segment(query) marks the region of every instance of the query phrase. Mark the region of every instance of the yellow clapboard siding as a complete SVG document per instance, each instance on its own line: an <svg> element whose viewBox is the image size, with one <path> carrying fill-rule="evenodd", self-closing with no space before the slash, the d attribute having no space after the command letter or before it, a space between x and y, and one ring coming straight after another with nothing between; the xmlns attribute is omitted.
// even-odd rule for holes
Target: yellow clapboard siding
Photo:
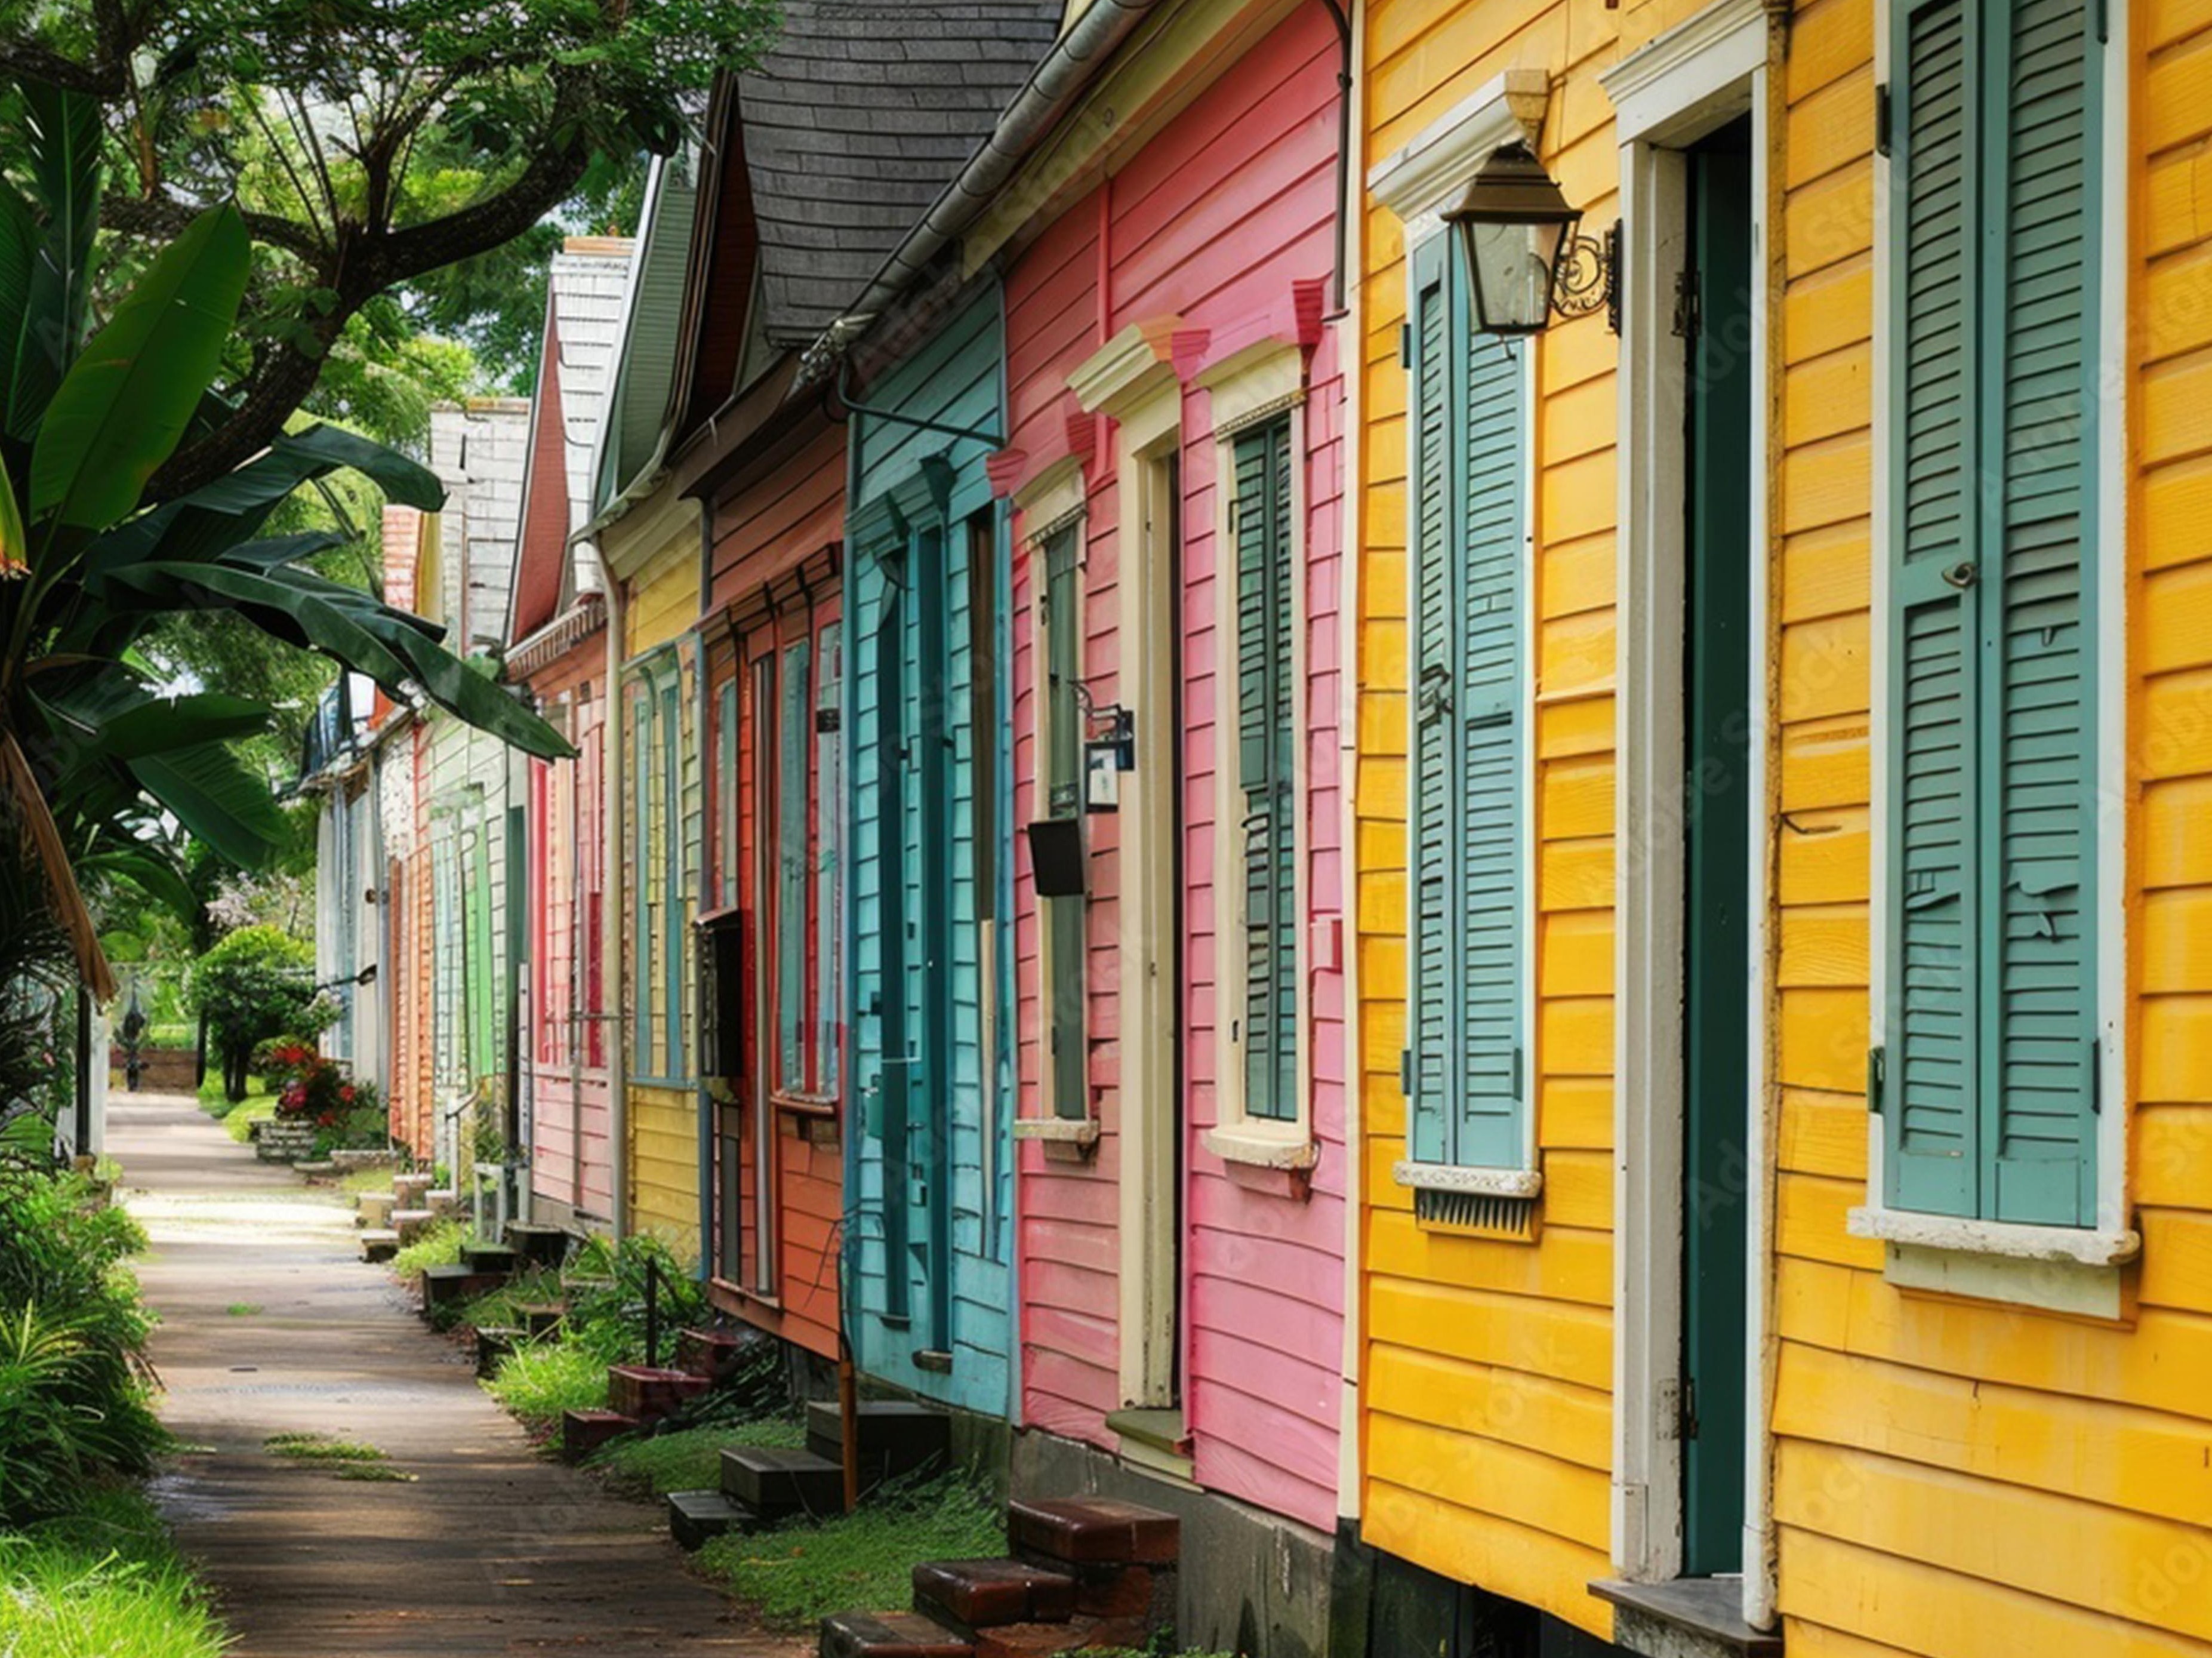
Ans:
<svg viewBox="0 0 2212 1658"><path fill-rule="evenodd" d="M1872 362L1870 346L1863 343L1850 344L1820 357L1797 361L1784 373L1783 436L1785 444L1796 447L1867 428L1871 416Z"/></svg>
<svg viewBox="0 0 2212 1658"><path fill-rule="evenodd" d="M1545 841L1540 847L1537 876L1538 907L1544 911L1593 909L1609 905L1613 892L1614 872L1612 841L1608 834L1573 840Z"/></svg>
<svg viewBox="0 0 2212 1658"><path fill-rule="evenodd" d="M2212 344L2212 307L2204 304L2203 296L2212 279L2212 244L2197 243L2154 262L2145 272L2142 309L2140 359L2145 364L2155 364Z"/></svg>
<svg viewBox="0 0 2212 1658"><path fill-rule="evenodd" d="M1775 1431L1783 1437L1824 1442L2027 1490L2067 1493L2107 1509L2193 1523L2212 1520L2212 1472L2204 1453L2212 1438L2203 1422L2099 1400L2079 1400L1893 1365L1795 1343L1784 1343L1779 1360Z"/></svg>
<svg viewBox="0 0 2212 1658"><path fill-rule="evenodd" d="M1547 1076L1539 1082L1538 1143L1544 1147L1566 1147L1610 1149L1613 1143L1613 1090L1609 1078L1586 1076Z"/></svg>
<svg viewBox="0 0 2212 1658"><path fill-rule="evenodd" d="M2201 32L2153 60L2142 75L2139 96L2142 126L2136 139L2148 154L2202 139L2212 127L2212 33Z"/></svg>
<svg viewBox="0 0 2212 1658"><path fill-rule="evenodd" d="M1874 287L1871 248L1845 257L1821 271L1790 284L1783 308L1782 329L1785 352L1790 361L1804 362L1872 338Z"/></svg>
<svg viewBox="0 0 2212 1658"><path fill-rule="evenodd" d="M1409 1215L1379 1213L1370 1216L1365 1253L1370 1268L1375 1274L1422 1283L1479 1284L1510 1294L1588 1306L1610 1305L1613 1252L1603 1233L1547 1225L1534 1245L1431 1232L1419 1226Z"/></svg>
<svg viewBox="0 0 2212 1658"><path fill-rule="evenodd" d="M1370 1276L1367 1333L1372 1342L1443 1355L1502 1369L1528 1372L1609 1393L1612 1387L1612 1324L1609 1311L1437 1283Z"/></svg>
<svg viewBox="0 0 2212 1658"><path fill-rule="evenodd" d="M1779 716L1792 722L1863 711L1869 706L1871 618L1867 612L1856 611L1795 624L1783 630L1779 670Z"/></svg>
<svg viewBox="0 0 2212 1658"><path fill-rule="evenodd" d="M1867 1175L1869 1121L1864 1096L1786 1087L1780 1090L1780 1115L1778 1161L1782 1169L1863 1183Z"/></svg>
<svg viewBox="0 0 2212 1658"><path fill-rule="evenodd" d="M1863 716L1847 715L1829 719L1796 722L1783 729L1780 747L1780 805L1785 815L1834 808L1865 805L1870 799L1871 743L1869 721Z"/></svg>
<svg viewBox="0 0 2212 1658"><path fill-rule="evenodd" d="M1613 1222L1614 1160L1603 1151L1546 1150L1542 1159L1544 1186L1540 1200L1544 1223L1589 1230L1611 1231Z"/></svg>
<svg viewBox="0 0 2212 1658"><path fill-rule="evenodd" d="M1610 997L1546 997L1539 1006L1538 1063L1547 1076L1611 1076L1613 1058L1613 1003Z"/></svg>
<svg viewBox="0 0 2212 1658"><path fill-rule="evenodd" d="M2141 988L2146 994L2212 991L2212 889L2193 888L2145 893L2141 905Z"/></svg>
<svg viewBox="0 0 2212 1658"><path fill-rule="evenodd" d="M2204 1165L2212 1155L2212 1103L2200 1102L2161 1104L2138 1102L2135 1111L2136 1149L2131 1169L2134 1194L2140 1204L2169 1209L2212 1210L2212 1184L2203 1178Z"/></svg>
<svg viewBox="0 0 2212 1658"><path fill-rule="evenodd" d="M1576 1545L1553 1535L1370 1478L1365 1482L1360 1527L1364 1541L1448 1577L1476 1584L1552 1613L1601 1638L1611 1638L1612 1607L1588 1594L1586 1584L1610 1575L1607 1553Z"/></svg>
<svg viewBox="0 0 2212 1658"><path fill-rule="evenodd" d="M1784 1172L1778 1178L1776 1196L1775 1247L1780 1254L1799 1259L1823 1261L1879 1272L1884 1263L1884 1247L1879 1241L1850 1236L1845 1222L1849 1210L1865 1202L1866 1190L1863 1179L1825 1177L1805 1173Z"/></svg>
<svg viewBox="0 0 2212 1658"><path fill-rule="evenodd" d="M2212 774L2212 669L2193 668L2148 677L2141 686L2136 726L2139 771L2146 779Z"/></svg>
<svg viewBox="0 0 2212 1658"><path fill-rule="evenodd" d="M1785 1527L1779 1540L1784 1614L1838 1629L1928 1658L2027 1658L2027 1655L2096 1655L2096 1658L2203 1658L2203 1644L1958 1575L1893 1555L1875 1553L1805 1529Z"/></svg>
<svg viewBox="0 0 2212 1658"><path fill-rule="evenodd" d="M1869 162L1840 169L1787 195L1784 213L1785 272L1792 281L1863 253L1872 246L1874 186L1874 169Z"/></svg>
<svg viewBox="0 0 2212 1658"><path fill-rule="evenodd" d="M1609 1396L1533 1372L1508 1370L1378 1343L1371 1353L1364 1403L1371 1410L1492 1440L1525 1446L1547 1456L1604 1472L1610 1466L1612 1414Z"/></svg>
<svg viewBox="0 0 2212 1658"><path fill-rule="evenodd" d="M1539 694L1559 694L1610 686L1614 674L1617 650L1613 611L1609 607L1540 621L1535 644Z"/></svg>
<svg viewBox="0 0 2212 1658"><path fill-rule="evenodd" d="M1863 1088L1869 1035L1869 997L1864 988L1798 988L1781 991L1778 1071L1780 1082L1786 1086L1844 1093Z"/></svg>
<svg viewBox="0 0 2212 1658"><path fill-rule="evenodd" d="M1858 521L1866 515L1870 497L1870 438L1864 432L1852 432L1790 450L1783 462L1778 527L1793 535L1808 530Z"/></svg>
<svg viewBox="0 0 2212 1658"><path fill-rule="evenodd" d="M1411 1416L1394 1413L1370 1401L1367 1447L1369 1472L1375 1479L1394 1488L1420 1493L1463 1507L1480 1506L1499 1517L1601 1552L1608 1547L1610 1483L1607 1473L1541 1454L1516 1442L1433 1425L1429 1402L1416 1398Z"/></svg>
<svg viewBox="0 0 2212 1658"><path fill-rule="evenodd" d="M2150 573L2142 582L2143 622L2140 661L2144 673L2156 674L2203 666L2208 657L2206 640L2212 636L2212 562L2195 562ZM2212 375L2206 376L2204 395L2212 399ZM2212 353L2207 353L2207 366L2212 366Z"/></svg>
<svg viewBox="0 0 2212 1658"><path fill-rule="evenodd" d="M1547 619L1606 609L1615 604L1617 546L1612 534L1598 534L1549 551L1540 570L1539 616Z"/></svg>
<svg viewBox="0 0 2212 1658"><path fill-rule="evenodd" d="M2152 1623L2203 1639L2212 1636L2212 1594L2180 1594L2161 1609L2150 1605L2139 1581L2145 1570L2162 1570L2170 1558L2197 1557L2204 1579L2212 1582L2212 1541L2198 1528L2128 1514L2057 1492L1981 1480L1857 1450L1784 1440L1777 1454L1775 1503L1778 1521L1945 1570L1952 1583L1995 1583L2118 1619Z"/></svg>
<svg viewBox="0 0 2212 1658"><path fill-rule="evenodd" d="M1871 600L1871 565L1869 555L1869 521L1860 516L1788 537L1782 553L1780 620L1789 624L1867 610Z"/></svg>
<svg viewBox="0 0 2212 1658"><path fill-rule="evenodd" d="M1863 162L1872 151L1875 123L1874 78L1870 62L1856 67L1793 103L1788 117L1784 141L1784 185L1791 190L1808 185L1855 162Z"/></svg>
<svg viewBox="0 0 2212 1658"><path fill-rule="evenodd" d="M1846 905L1819 909L1799 908L1784 911L1779 923L1779 955L1776 983L1783 986L1864 986L1869 984L1869 919L1866 905Z"/></svg>
<svg viewBox="0 0 2212 1658"><path fill-rule="evenodd" d="M1897 1649L1798 1618L1784 1618L1784 1649L1794 1658L1915 1658Z"/></svg>
<svg viewBox="0 0 2212 1658"><path fill-rule="evenodd" d="M1871 843L1869 814L1863 806L1818 810L1805 809L1789 812L1776 837L1778 900L1785 906L1865 902L1869 895Z"/></svg>
<svg viewBox="0 0 2212 1658"><path fill-rule="evenodd" d="M2212 454L2164 463L2148 473L2141 490L2139 521L2146 568L2154 569L2203 558L2204 550L2196 531L2212 516ZM2212 270L2207 270L2206 282L2212 285Z"/></svg>
<svg viewBox="0 0 2212 1658"><path fill-rule="evenodd" d="M1786 94L1792 104L1799 104L1832 82L1873 62L1872 11L1860 0L1812 0L1792 15L1786 73Z"/></svg>
<svg viewBox="0 0 2212 1658"><path fill-rule="evenodd" d="M2142 1207L2136 1211L2136 1223L2144 1240L2138 1293L2143 1304L2212 1314L2212 1216L2203 1211L2203 1194L2201 1187L2190 1209Z"/></svg>
<svg viewBox="0 0 2212 1658"><path fill-rule="evenodd" d="M1540 925L1540 953L1539 990L1547 997L1605 996L1612 994L1615 938L1611 910L1560 911L1542 916Z"/></svg>
<svg viewBox="0 0 2212 1658"><path fill-rule="evenodd" d="M1577 754L1611 753L1613 747L1615 710L1610 692L1547 704L1538 709L1535 723L1538 754L1547 760Z"/></svg>
<svg viewBox="0 0 2212 1658"><path fill-rule="evenodd" d="M2212 996L2172 996L2143 998L2140 1009L2140 1095L2144 1100L2178 1102L2212 1100Z"/></svg>

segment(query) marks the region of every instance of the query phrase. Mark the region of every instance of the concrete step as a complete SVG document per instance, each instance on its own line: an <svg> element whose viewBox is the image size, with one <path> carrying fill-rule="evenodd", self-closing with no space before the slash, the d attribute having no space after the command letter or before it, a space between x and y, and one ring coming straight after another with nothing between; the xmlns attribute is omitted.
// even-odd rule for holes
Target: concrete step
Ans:
<svg viewBox="0 0 2212 1658"><path fill-rule="evenodd" d="M1032 1623L1065 1624L1074 1615L1077 1586L1073 1577L1049 1568L1003 1557L926 1562L915 1566L911 1574L915 1609L968 1633L990 1627Z"/></svg>
<svg viewBox="0 0 2212 1658"><path fill-rule="evenodd" d="M852 1612L823 1619L818 1649L820 1658L975 1658L975 1647L923 1615L909 1612L874 1613Z"/></svg>
<svg viewBox="0 0 2212 1658"><path fill-rule="evenodd" d="M338 1165L328 1159L319 1160L295 1161L294 1171L303 1177L321 1178L332 1176L338 1173Z"/></svg>
<svg viewBox="0 0 2212 1658"><path fill-rule="evenodd" d="M568 1233L556 1226L512 1222L506 1228L505 1242L531 1265L556 1270L565 1262L571 1241Z"/></svg>
<svg viewBox="0 0 2212 1658"><path fill-rule="evenodd" d="M392 1186L395 1195L404 1208L423 1208L422 1198L435 1184L434 1174L426 1172L394 1174Z"/></svg>
<svg viewBox="0 0 2212 1658"><path fill-rule="evenodd" d="M349 1171L394 1168L397 1160L392 1151L367 1149L341 1149L331 1151L331 1158L340 1168Z"/></svg>
<svg viewBox="0 0 2212 1658"><path fill-rule="evenodd" d="M688 1400L710 1390L706 1380L679 1370L637 1365L611 1366L608 1372L609 1404L614 1409L649 1422L670 1415Z"/></svg>
<svg viewBox="0 0 2212 1658"><path fill-rule="evenodd" d="M671 1492L666 1498L671 1538L686 1552L696 1552L707 1540L734 1532L744 1533L761 1527L763 1519L747 1506L733 1501L719 1490Z"/></svg>
<svg viewBox="0 0 2212 1658"><path fill-rule="evenodd" d="M561 1442L562 1460L573 1464L580 1462L609 1442L636 1429L641 1425L636 1418L615 1411L600 1408L568 1411L564 1413Z"/></svg>
<svg viewBox="0 0 2212 1658"><path fill-rule="evenodd" d="M463 1253L465 1260L472 1270L480 1272L511 1276L520 1266L520 1258L514 1250L504 1245L473 1243L465 1247Z"/></svg>
<svg viewBox="0 0 2212 1658"><path fill-rule="evenodd" d="M1121 1500L1097 1498L1017 1500L1008 1504L1008 1538L1016 1552L1029 1557L1079 1565L1173 1565L1179 1556L1179 1520L1173 1515Z"/></svg>
<svg viewBox="0 0 2212 1658"><path fill-rule="evenodd" d="M373 1263L388 1262L392 1259L400 1247L400 1235L398 1231L387 1228L371 1228L361 1232L360 1240L362 1260Z"/></svg>
<svg viewBox="0 0 2212 1658"><path fill-rule="evenodd" d="M949 1456L950 1418L940 1411L910 1401L864 1401L858 1406L858 1433L860 1453L860 1470L863 1485L868 1487L931 1464L943 1462ZM814 1454L833 1461L842 1461L842 1441L838 1407L835 1400L815 1400L806 1406L806 1445Z"/></svg>
<svg viewBox="0 0 2212 1658"><path fill-rule="evenodd" d="M436 1217L427 1210L412 1208L394 1209L389 1218L391 1225L398 1234L403 1246L416 1241L434 1224Z"/></svg>
<svg viewBox="0 0 2212 1658"><path fill-rule="evenodd" d="M441 1219L452 1219L457 1215L460 1204L459 1194L453 1189L434 1189L425 1192L422 1197L422 1202L431 1213Z"/></svg>
<svg viewBox="0 0 2212 1658"><path fill-rule="evenodd" d="M392 1192L365 1192L356 1195L356 1222L357 1226L375 1228L388 1227L398 1200Z"/></svg>
<svg viewBox="0 0 2212 1658"><path fill-rule="evenodd" d="M726 1495L766 1515L779 1516L800 1512L823 1516L842 1512L843 1506L843 1474L840 1465L805 1450L741 1446L722 1452L720 1487Z"/></svg>
<svg viewBox="0 0 2212 1658"><path fill-rule="evenodd" d="M498 1289L506 1281L504 1274L477 1272L465 1264L426 1267L419 1277L423 1313L427 1315L437 1308L455 1307Z"/></svg>

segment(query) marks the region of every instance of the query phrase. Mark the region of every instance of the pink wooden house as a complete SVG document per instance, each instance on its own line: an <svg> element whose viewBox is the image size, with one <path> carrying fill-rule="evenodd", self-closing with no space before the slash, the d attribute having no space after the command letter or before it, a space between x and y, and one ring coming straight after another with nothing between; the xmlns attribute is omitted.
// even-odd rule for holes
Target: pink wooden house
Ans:
<svg viewBox="0 0 2212 1658"><path fill-rule="evenodd" d="M1182 27L1134 40L1101 73L1041 164L1035 190L1010 186L1002 210L1011 431L992 471L1014 509L1012 627L1021 1415L1016 1484L1065 1477L1069 1461L1105 1460L1127 1477L1164 1474L1279 1516L1310 1545L1289 1599L1317 1595L1336 1517L1346 1200L1339 641L1341 339L1334 308L1341 39L1326 8L1187 7ZM1281 1588L1224 1584L1228 1618Z"/></svg>

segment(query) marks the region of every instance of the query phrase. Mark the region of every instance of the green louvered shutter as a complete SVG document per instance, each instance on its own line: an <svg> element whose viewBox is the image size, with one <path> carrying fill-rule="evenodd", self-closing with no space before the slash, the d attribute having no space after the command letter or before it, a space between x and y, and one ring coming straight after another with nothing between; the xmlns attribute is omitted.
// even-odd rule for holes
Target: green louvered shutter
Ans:
<svg viewBox="0 0 2212 1658"><path fill-rule="evenodd" d="M2022 0L2008 8L2004 142L1985 141L1984 152L2002 163L2002 253L1983 313L2002 340L2002 399L1996 410L2003 476L1998 587L1984 599L1983 662L1997 680L1989 694L1997 836L1984 930L1993 970L1984 979L1984 1164L1983 1213L1998 1221L2081 1225L2094 1222L2094 970L2087 901L2094 888L2093 689L2083 576L2094 436L2087 344L2096 320L2094 0Z"/></svg>
<svg viewBox="0 0 2212 1658"><path fill-rule="evenodd" d="M1891 442L1897 497L1892 534L1890 999L1886 1082L1887 1201L1901 1209L2033 1223L2080 1225L2094 1220L2094 954L2084 906L2092 885L2094 795L2087 720L2094 700L2083 566L2093 448L2086 340L2095 324L2094 16L2084 0L1937 0L1901 11L1892 320L1900 345Z"/></svg>
<svg viewBox="0 0 2212 1658"><path fill-rule="evenodd" d="M1411 357L1409 473L1412 496L1413 710L1409 739L1408 999L1406 1079L1409 1091L1409 1155L1416 1161L1442 1163L1452 1161L1451 1000L1456 954L1450 911L1455 818L1451 730L1455 698L1450 606L1449 324L1442 238L1433 238L1416 252Z"/></svg>
<svg viewBox="0 0 2212 1658"><path fill-rule="evenodd" d="M1076 531L1068 527L1055 535L1046 548L1045 646L1048 685L1048 815L1056 819L1080 818L1084 808L1082 705L1078 693L1082 674ZM1087 1057L1087 899L1079 893L1043 899L1048 908L1051 974L1050 1039L1055 1116L1079 1120L1089 1115Z"/></svg>
<svg viewBox="0 0 2212 1658"><path fill-rule="evenodd" d="M1518 1167L1523 1160L1521 1092L1522 924L1521 848L1523 646L1525 366L1519 344L1478 336L1469 338L1462 370L1467 405L1455 427L1463 493L1459 523L1461 583L1458 733L1462 753L1454 923L1464 953L1459 973L1459 1118L1455 1161L1471 1167Z"/></svg>
<svg viewBox="0 0 2212 1658"><path fill-rule="evenodd" d="M641 683L634 696L632 871L634 1002L629 1064L633 1075L651 1075L650 1045L654 1038L653 986L649 871L652 850L651 775L653 704L650 684Z"/></svg>
<svg viewBox="0 0 2212 1658"><path fill-rule="evenodd" d="M1244 806L1246 983L1244 1001L1245 1111L1249 1116L1289 1120L1297 1116L1297 1060L1293 687L1291 668L1291 557L1289 422L1284 418L1243 433L1234 443L1240 788Z"/></svg>
<svg viewBox="0 0 2212 1658"><path fill-rule="evenodd" d="M1891 841L1895 849L1889 923L1893 1016L1888 1021L1887 1180L1891 1204L1917 1211L1972 1214L1978 1143L1973 1045L1978 905L1970 883L1977 815L1969 744L1978 697L1971 644L1978 594L1954 578L1972 563L1975 539L1974 442L1969 417L1978 354L1971 325L1977 182L1971 133L1975 100L1967 0L1937 0L1909 13L1902 33L1893 173L1900 180L1893 289L1899 356L1893 435L1896 511L1891 579Z"/></svg>

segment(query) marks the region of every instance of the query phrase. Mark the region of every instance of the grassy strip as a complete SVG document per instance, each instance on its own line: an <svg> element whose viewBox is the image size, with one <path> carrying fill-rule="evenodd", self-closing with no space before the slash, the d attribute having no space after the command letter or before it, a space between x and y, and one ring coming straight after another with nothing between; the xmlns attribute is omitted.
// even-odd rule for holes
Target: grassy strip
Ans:
<svg viewBox="0 0 2212 1658"><path fill-rule="evenodd" d="M433 1222L413 1242L398 1250L392 1263L392 1271L404 1279L411 1279L429 1266L459 1264L467 1232L459 1222L452 1221Z"/></svg>
<svg viewBox="0 0 2212 1658"><path fill-rule="evenodd" d="M921 1560L996 1556L1005 1551L1001 1511L957 1476L941 1476L923 1483L884 1488L855 1513L787 1524L751 1536L731 1535L713 1540L697 1557L702 1569L776 1630L810 1628L825 1616L853 1609L877 1611L904 1607L910 1599L912 1567Z"/></svg>
<svg viewBox="0 0 2212 1658"><path fill-rule="evenodd" d="M589 1345L567 1342L545 1342L525 1347L504 1360L495 1377L483 1384L501 1405L532 1429L542 1430L559 1422L566 1410L602 1408L607 1402L607 1370L610 1361L605 1352Z"/></svg>
<svg viewBox="0 0 2212 1658"><path fill-rule="evenodd" d="M288 1432L270 1436L264 1442L264 1448L274 1454L296 1462L356 1464L381 1462L386 1459L386 1453L372 1444L341 1440L332 1436L313 1432Z"/></svg>
<svg viewBox="0 0 2212 1658"><path fill-rule="evenodd" d="M590 1466L604 1470L616 1488L641 1496L659 1496L672 1491L711 1489L720 1484L721 1450L738 1445L797 1449L805 1443L804 1427L796 1418L783 1417L678 1430L648 1437L630 1437L615 1442L593 1455Z"/></svg>
<svg viewBox="0 0 2212 1658"><path fill-rule="evenodd" d="M179 1561L153 1504L134 1490L90 1491L82 1509L65 1519L41 1523L20 1533L0 1532L0 1652L25 1658L220 1658L226 1639L201 1590Z"/></svg>

